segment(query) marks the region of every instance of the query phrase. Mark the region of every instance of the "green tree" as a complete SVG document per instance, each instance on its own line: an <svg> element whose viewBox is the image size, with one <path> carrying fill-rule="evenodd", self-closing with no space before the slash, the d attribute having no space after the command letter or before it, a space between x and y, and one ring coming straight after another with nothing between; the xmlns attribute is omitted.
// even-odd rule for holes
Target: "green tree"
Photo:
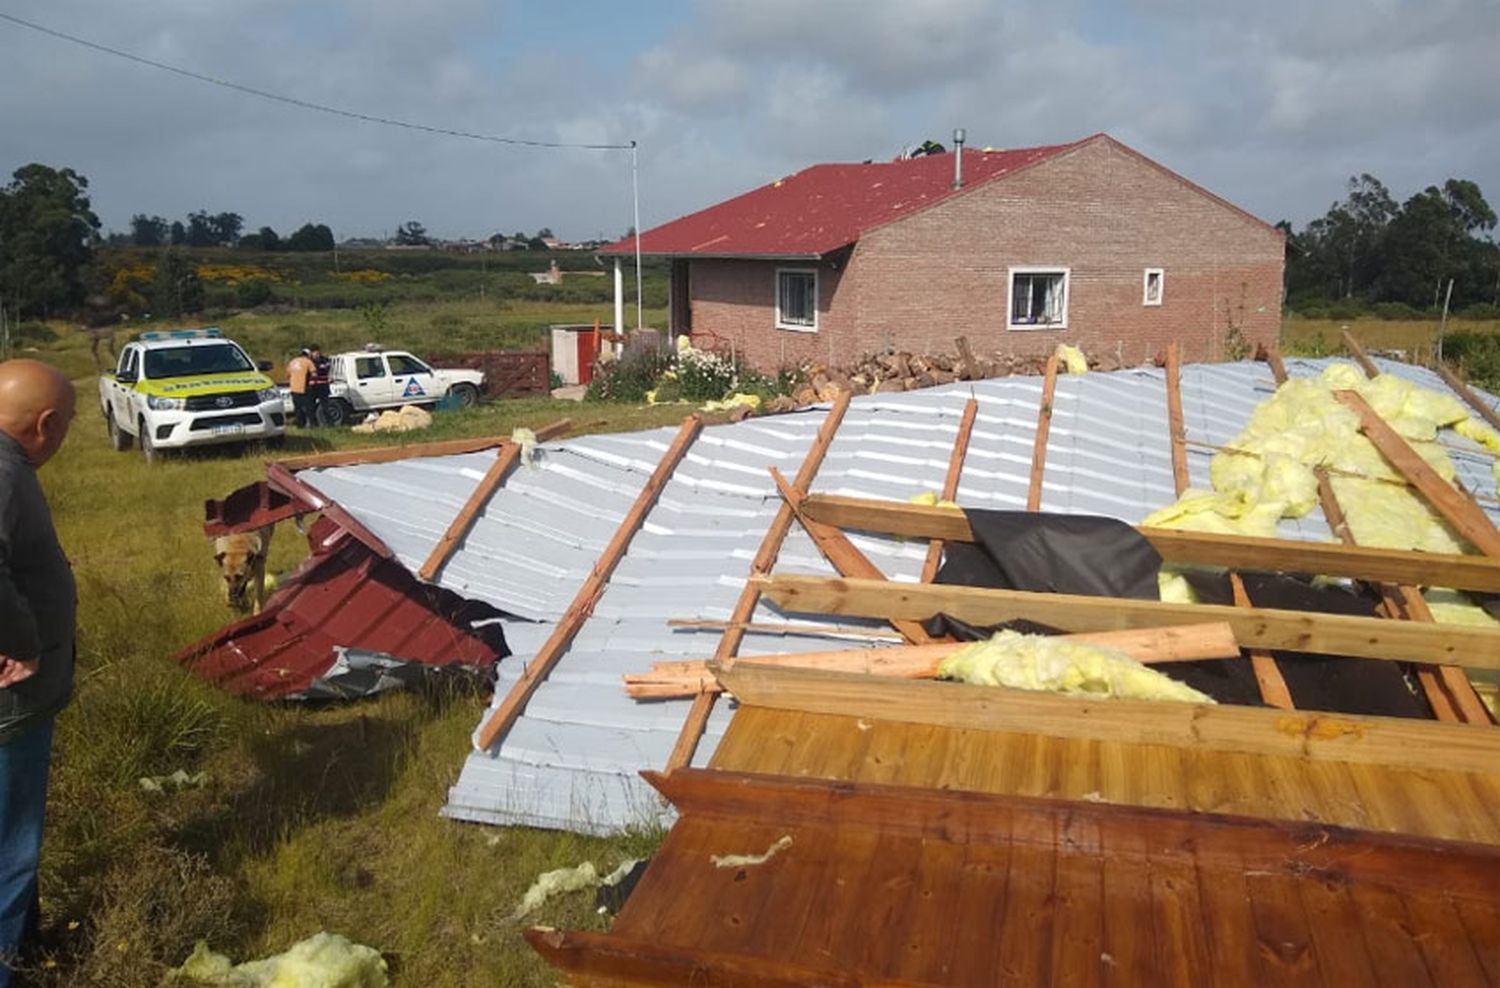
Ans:
<svg viewBox="0 0 1500 988"><path fill-rule="evenodd" d="M395 241L398 245L411 246L427 245L431 242L423 224L412 219L398 226L395 236Z"/></svg>
<svg viewBox="0 0 1500 988"><path fill-rule="evenodd" d="M80 303L85 295L84 273L92 259L99 224L86 193L87 179L70 168L56 169L33 162L14 171L12 183L0 189L0 302L24 313L46 313Z"/></svg>
<svg viewBox="0 0 1500 988"><path fill-rule="evenodd" d="M168 242L169 228L167 220L160 216L148 216L144 214L135 214L131 220L131 241L135 246L148 247L164 246Z"/></svg>
<svg viewBox="0 0 1500 988"><path fill-rule="evenodd" d="M186 228L181 221L173 221L170 226L169 231L169 241L172 246L180 246L187 244L187 233Z"/></svg>
<svg viewBox="0 0 1500 988"><path fill-rule="evenodd" d="M204 295L203 286L193 263L181 253L175 250L168 250L160 257L148 294L152 315L165 318L177 318L202 310Z"/></svg>
<svg viewBox="0 0 1500 988"><path fill-rule="evenodd" d="M285 249L295 251L332 251L335 246L334 236L330 228L323 224L307 223L289 236L285 242Z"/></svg>
<svg viewBox="0 0 1500 988"><path fill-rule="evenodd" d="M212 217L210 223L216 244L226 246L233 245L239 238L243 225L243 219L239 214L232 212L222 212Z"/></svg>

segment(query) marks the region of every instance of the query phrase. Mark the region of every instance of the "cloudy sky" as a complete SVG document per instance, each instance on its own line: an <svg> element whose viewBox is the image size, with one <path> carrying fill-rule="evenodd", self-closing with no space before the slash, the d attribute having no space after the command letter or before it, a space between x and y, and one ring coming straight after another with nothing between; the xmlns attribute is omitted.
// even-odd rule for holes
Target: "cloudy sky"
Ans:
<svg viewBox="0 0 1500 988"><path fill-rule="evenodd" d="M654 0L648 3L488 0L0 0L1 11L98 43L251 87L358 112L505 137L579 143L639 142L641 223L649 227L816 162L889 158L905 146L967 127L971 146L1012 147L1061 142L1103 130L1265 218L1304 223L1341 196L1348 175L1370 171L1400 199L1451 176L1473 179L1500 205L1500 0L1234 0ZM0 20L0 173L34 160L83 172L104 226L122 230L137 211L178 218L195 209L240 212L250 228L269 224L284 233L309 219L329 223L339 237L385 234L413 218L439 236L478 236L548 226L569 239L620 235L631 223L629 154L621 151L532 149L412 132L276 104L99 53Z"/></svg>

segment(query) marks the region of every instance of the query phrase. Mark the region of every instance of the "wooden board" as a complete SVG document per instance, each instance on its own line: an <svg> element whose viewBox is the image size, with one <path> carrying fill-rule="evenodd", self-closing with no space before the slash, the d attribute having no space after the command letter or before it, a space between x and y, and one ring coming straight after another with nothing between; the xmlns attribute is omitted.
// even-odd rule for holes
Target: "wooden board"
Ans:
<svg viewBox="0 0 1500 988"><path fill-rule="evenodd" d="M1150 528L1139 530L1168 563L1235 566L1242 570L1297 573L1500 592L1500 561L1477 556L1435 554L1308 542ZM962 509L815 493L804 500L803 509L808 517L844 528L911 537L973 542L975 536Z"/></svg>
<svg viewBox="0 0 1500 988"><path fill-rule="evenodd" d="M1059 361L1057 355L1053 354L1046 361L1042 394L1040 399L1037 424L1034 432L1033 451L1028 487L1027 510L1036 511L1040 509L1046 461Z"/></svg>
<svg viewBox="0 0 1500 988"><path fill-rule="evenodd" d="M964 412L957 431L941 495L941 500L952 501L956 499L963 466L978 410L978 400L971 397L965 404ZM941 564L943 544L941 539L931 539L922 570L921 582L932 583Z"/></svg>
<svg viewBox="0 0 1500 988"><path fill-rule="evenodd" d="M601 555L551 634L502 701L482 724L475 740L476 751L487 751L507 732L521 714L534 691L549 674L589 616L615 568L683 456L701 430L703 420L695 414L687 417Z"/></svg>
<svg viewBox="0 0 1500 988"><path fill-rule="evenodd" d="M1283 984L1292 970L1308 984L1347 986L1340 974L1376 968L1374 953L1406 948L1437 983L1454 983L1444 973L1481 970L1473 930L1488 931L1499 918L1500 851L1487 847L1292 824L1071 802L690 770L650 777L682 815L607 935L534 929L527 937L548 960L582 984L793 986L1047 985L1114 984L1136 985ZM1385 899L1406 918L1392 928L1378 909L1304 910L1301 899L1331 886L1342 894ZM730 867L715 867L716 855L761 855L774 845L776 854ZM1243 891L1242 909L1221 894L1232 887ZM1233 979L1238 957L1246 964L1242 981Z"/></svg>
<svg viewBox="0 0 1500 988"><path fill-rule="evenodd" d="M1440 363L1436 369L1445 383L1480 415L1492 428L1500 429L1500 413L1480 398L1467 383L1460 379L1445 365Z"/></svg>
<svg viewBox="0 0 1500 988"><path fill-rule="evenodd" d="M509 442L509 436L493 436L478 438L409 443L397 445L334 451L280 459L273 461L289 471L317 468L390 462L410 458L455 455L497 448Z"/></svg>
<svg viewBox="0 0 1500 988"><path fill-rule="evenodd" d="M807 494L852 399L852 392L841 392L826 416L795 478L794 489L801 495ZM716 700L716 693L704 692L695 697L666 763L669 770L690 764ZM743 588L715 654L716 659L731 659L737 654L747 627L760 601L760 589L751 580ZM795 518L791 505L783 501L764 535L750 568L751 577L768 574L774 566L782 544Z"/></svg>
<svg viewBox="0 0 1500 988"><path fill-rule="evenodd" d="M1087 699L994 687L920 680L897 680L853 674L747 665L715 670L724 686L745 705L937 725L946 728L1018 732L1044 736L1162 745L1191 750L1296 756L1324 761L1490 773L1500 764L1500 733L1422 720L1120 699Z"/></svg>
<svg viewBox="0 0 1500 988"><path fill-rule="evenodd" d="M1217 621L1229 622L1241 647L1317 654L1456 665L1480 669L1500 669L1500 630L1454 625L1428 625L1352 616L1260 608L1248 608L953 586L939 586L797 576L758 578L763 592L788 612L925 620L941 612L982 627L1022 619L1044 623L1068 632L1103 631Z"/></svg>

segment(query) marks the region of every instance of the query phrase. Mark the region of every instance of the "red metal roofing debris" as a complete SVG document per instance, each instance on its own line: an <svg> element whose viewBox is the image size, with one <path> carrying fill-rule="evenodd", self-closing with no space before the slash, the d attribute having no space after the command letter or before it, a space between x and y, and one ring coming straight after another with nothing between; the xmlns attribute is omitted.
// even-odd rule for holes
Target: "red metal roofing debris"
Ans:
<svg viewBox="0 0 1500 988"><path fill-rule="evenodd" d="M986 181L1024 169L1093 139L1066 144L1000 151L963 150L964 190L952 188L954 162L951 153L881 163L816 165L723 202L646 231L641 238L642 253L712 256L820 256L853 243L867 230L901 218ZM630 254L636 249L633 236L602 249L604 254Z"/></svg>
<svg viewBox="0 0 1500 988"><path fill-rule="evenodd" d="M489 667L508 653L498 623L475 628L473 622L500 616L493 608L419 582L397 562L383 559L326 517L315 522L307 535L314 554L266 603L262 613L231 624L180 651L175 658L196 675L234 694L268 701L298 696L334 665L337 646L362 649L434 666Z"/></svg>

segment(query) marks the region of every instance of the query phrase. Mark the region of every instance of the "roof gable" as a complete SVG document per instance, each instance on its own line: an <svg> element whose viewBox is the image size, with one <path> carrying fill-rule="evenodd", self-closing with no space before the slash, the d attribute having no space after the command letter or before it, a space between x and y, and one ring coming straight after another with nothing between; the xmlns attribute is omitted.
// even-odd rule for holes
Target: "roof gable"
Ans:
<svg viewBox="0 0 1500 988"><path fill-rule="evenodd" d="M963 151L964 189L952 188L953 159L951 153L880 163L815 165L715 205L646 231L641 238L641 253L661 255L816 257L855 243L864 231L898 220L987 181L1020 171L1085 143L1085 141L1023 149ZM629 254L635 251L635 238L625 238L603 249L604 254Z"/></svg>

